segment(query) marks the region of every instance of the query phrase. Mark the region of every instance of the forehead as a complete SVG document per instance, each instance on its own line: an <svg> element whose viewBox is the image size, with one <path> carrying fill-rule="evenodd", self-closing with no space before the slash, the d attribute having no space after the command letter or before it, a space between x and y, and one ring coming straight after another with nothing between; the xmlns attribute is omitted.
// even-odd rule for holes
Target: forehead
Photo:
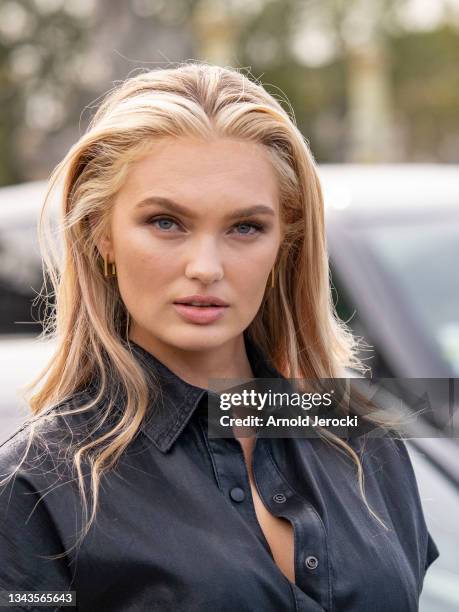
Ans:
<svg viewBox="0 0 459 612"><path fill-rule="evenodd" d="M119 198L133 204L150 195L158 195L167 197L196 206L200 202L215 205L217 200L221 206L245 203L252 205L256 203L269 204L278 211L278 187L277 178L268 152L262 144L230 139L201 140L188 138L164 138L154 143L146 155L132 164L127 173L126 180L119 194Z"/></svg>

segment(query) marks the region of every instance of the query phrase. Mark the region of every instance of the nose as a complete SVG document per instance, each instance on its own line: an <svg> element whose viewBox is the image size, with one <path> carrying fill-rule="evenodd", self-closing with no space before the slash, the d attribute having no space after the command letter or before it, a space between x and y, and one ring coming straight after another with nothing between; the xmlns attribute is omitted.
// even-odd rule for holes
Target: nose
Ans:
<svg viewBox="0 0 459 612"><path fill-rule="evenodd" d="M200 241L192 255L189 258L186 267L185 274L190 280L195 279L200 281L205 284L210 284L223 278L224 274L219 252L214 240L210 239Z"/></svg>

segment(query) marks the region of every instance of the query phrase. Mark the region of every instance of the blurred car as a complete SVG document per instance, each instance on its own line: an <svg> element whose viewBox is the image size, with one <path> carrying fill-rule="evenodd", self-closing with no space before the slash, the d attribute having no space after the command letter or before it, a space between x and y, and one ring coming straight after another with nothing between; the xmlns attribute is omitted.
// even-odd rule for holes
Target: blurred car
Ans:
<svg viewBox="0 0 459 612"><path fill-rule="evenodd" d="M323 184L332 280L338 313L373 349L362 354L375 377L459 379L459 371L459 168L454 166L377 166L329 166L319 167ZM31 310L31 302L41 289L42 281L41 263L35 233L39 210L47 187L40 182L0 189L0 381L2 392L0 403L0 422L2 439L14 430L26 414L26 403L18 404L17 388L33 378L52 353L53 343L37 340L40 312ZM453 612L459 609L459 536L456 518L459 514L459 447L457 440L445 433L449 414L438 409L423 425L422 434L406 442L416 473L427 522L442 555L428 571L421 601L420 612ZM459 398L457 379L454 390Z"/></svg>
<svg viewBox="0 0 459 612"><path fill-rule="evenodd" d="M334 282L339 295L337 307L343 319L351 318L350 324L375 347L375 356L370 363L374 376L427 377L459 377L459 211L459 166L414 165L380 166L329 165L319 167L324 189L329 248Z"/></svg>
<svg viewBox="0 0 459 612"><path fill-rule="evenodd" d="M456 517L459 509L459 468L457 407L459 393L459 167L432 165L363 166L357 165L326 165L319 168L324 194L328 246L335 303L340 317L350 325L356 335L363 338L372 350L362 350L361 355L375 378L399 378L402 385L404 379L423 379L435 405L419 434L407 443L416 474L427 522L441 554L427 574L420 607L421 612L448 612L459 609L459 536ZM456 402L453 411L436 401L438 384L449 382L450 396Z"/></svg>

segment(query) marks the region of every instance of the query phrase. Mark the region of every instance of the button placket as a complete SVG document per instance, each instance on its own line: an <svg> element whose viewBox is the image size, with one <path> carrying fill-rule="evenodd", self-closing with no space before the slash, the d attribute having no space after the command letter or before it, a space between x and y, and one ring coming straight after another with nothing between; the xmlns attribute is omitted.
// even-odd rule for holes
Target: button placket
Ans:
<svg viewBox="0 0 459 612"><path fill-rule="evenodd" d="M209 438L203 424L203 432L209 452L211 456L216 480L221 491L227 498L229 504L233 506L235 510L244 516L246 520L252 527L253 532L269 554L269 545L258 523L253 503L249 502L251 496L249 478L240 443L232 438L223 439L217 438ZM239 500L243 495L239 492L234 492L235 488L243 492L244 499Z"/></svg>
<svg viewBox="0 0 459 612"><path fill-rule="evenodd" d="M265 438L259 440L253 460L253 470L260 494L263 500L273 514L287 518L291 522L295 536L295 584L304 592L310 595L325 609L330 609L332 605L332 588L328 557L328 550L325 527L320 515L308 500L289 487L288 481L281 472L282 459L277 464L275 460L275 444L294 443L294 440L282 440Z"/></svg>

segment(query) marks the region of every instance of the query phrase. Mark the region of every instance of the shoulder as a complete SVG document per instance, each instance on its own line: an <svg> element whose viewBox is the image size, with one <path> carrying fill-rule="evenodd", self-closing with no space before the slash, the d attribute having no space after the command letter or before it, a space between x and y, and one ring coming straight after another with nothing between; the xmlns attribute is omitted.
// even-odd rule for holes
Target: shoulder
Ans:
<svg viewBox="0 0 459 612"><path fill-rule="evenodd" d="M5 480L12 476L18 483L27 482L31 485L41 486L68 475L72 454L81 442L88 441L100 415L100 406L88 406L92 395L86 393L76 393L58 405L51 407L37 415L32 415L13 433L0 443L0 494Z"/></svg>
<svg viewBox="0 0 459 612"><path fill-rule="evenodd" d="M119 401L110 401L106 394L99 394L96 387L89 386L85 389L74 393L60 403L28 418L16 431L0 444L0 508L2 493L9 482L15 482L14 490L9 492L15 496L22 486L38 491L47 492L57 485L64 489L63 482L70 483L77 488L79 479L74 459L78 450L85 451L91 447L95 440L106 438L119 423L123 416ZM91 472L91 457L84 451L79 458L78 465L85 482Z"/></svg>
<svg viewBox="0 0 459 612"><path fill-rule="evenodd" d="M367 476L376 475L380 483L395 488L408 487L407 493L414 494L418 492L416 478L406 443L400 436L391 432L385 432L375 436L360 436L355 444L352 445L356 451Z"/></svg>
<svg viewBox="0 0 459 612"><path fill-rule="evenodd" d="M73 428L64 417L51 411L36 418L30 418L10 436L0 444L0 511L4 512L13 504L28 505L31 495L27 496L26 492L36 492L45 491L64 478L68 478L70 464L68 460L73 438Z"/></svg>
<svg viewBox="0 0 459 612"><path fill-rule="evenodd" d="M361 462L367 486L374 487L378 489L388 501L398 506L408 505L414 510L420 510L420 498L415 474L406 443L402 438L391 433L382 433L377 436L361 436L351 444Z"/></svg>
<svg viewBox="0 0 459 612"><path fill-rule="evenodd" d="M29 419L0 445L0 567L22 567L33 573L37 555L60 553L65 547L62 539L74 532L76 524L81 523L81 504L77 477L73 464L73 453L76 445L88 438L94 416L93 411L72 414L72 408L76 410L85 405L85 398L76 395L69 400ZM16 584L5 568L5 576L0 569L0 584L8 576L10 584ZM90 472L83 463L83 476Z"/></svg>

